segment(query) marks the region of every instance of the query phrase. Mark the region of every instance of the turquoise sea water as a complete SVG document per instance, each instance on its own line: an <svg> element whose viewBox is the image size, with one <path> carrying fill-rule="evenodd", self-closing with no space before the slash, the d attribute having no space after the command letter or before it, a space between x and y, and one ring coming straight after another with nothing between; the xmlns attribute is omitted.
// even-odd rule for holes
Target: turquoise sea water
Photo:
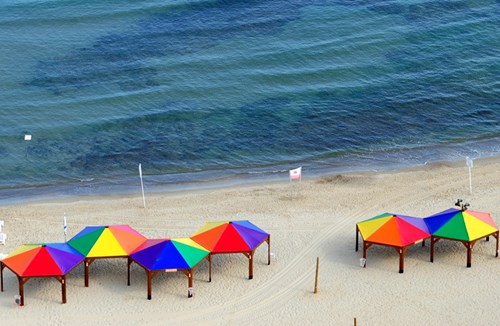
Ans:
<svg viewBox="0 0 500 326"><path fill-rule="evenodd" d="M2 0L0 8L0 201L17 199L28 194L92 194L137 188L139 162L142 166L147 187L151 188L216 180L255 180L259 178L287 178L286 170L302 165L306 174L394 168L436 161L500 155L500 1L329 1L299 0L247 1L190 1ZM24 141L24 134L32 135L32 141Z"/></svg>

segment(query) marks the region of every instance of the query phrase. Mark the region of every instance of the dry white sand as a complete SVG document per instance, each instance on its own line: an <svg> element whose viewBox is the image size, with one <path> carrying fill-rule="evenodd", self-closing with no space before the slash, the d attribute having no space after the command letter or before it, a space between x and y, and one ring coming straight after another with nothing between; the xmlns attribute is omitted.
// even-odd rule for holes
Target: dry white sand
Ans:
<svg viewBox="0 0 500 326"><path fill-rule="evenodd" d="M468 172L465 162L438 164L392 173L372 173L337 175L308 180L306 171L302 183L281 182L220 189L147 195L147 209L142 208L142 196L128 197L72 198L0 207L0 218L5 221L4 231L9 237L6 247L0 246L0 251L7 253L24 243L63 241L62 218L65 211L68 218L68 239L87 225L128 224L149 238L189 236L207 221L247 219L271 234L271 251L274 255L271 265L267 265L267 243L256 250L253 280L248 280L248 261L243 255L214 255L212 283L208 283L208 263L203 261L194 274L195 297L187 299L187 277L181 273L161 273L153 279L152 301L146 299L146 277L141 267L132 264L132 285L126 286L126 259L97 260L90 268L90 287L84 288L83 265L69 273L66 304L61 304L61 285L54 279L32 279L25 286L25 307L15 305L14 297L18 292L18 281L9 269L4 269L4 292L0 294L0 325L68 325L72 324L205 325L352 325L355 317L358 325L496 325L500 319L500 258L495 258L495 239L478 242L474 248L471 268L466 268L466 249L462 244L449 241L437 242L434 263L429 263L429 247L413 246L406 254L404 274L398 274L398 255L394 249L374 246L368 250L367 269L359 266L361 251L355 252L355 223L384 212L389 212L423 217L452 207L458 197L471 203L470 209L490 212L498 224L500 217L500 162L496 159L476 160L473 172L473 195L469 194ZM318 294L313 294L316 257L320 258Z"/></svg>

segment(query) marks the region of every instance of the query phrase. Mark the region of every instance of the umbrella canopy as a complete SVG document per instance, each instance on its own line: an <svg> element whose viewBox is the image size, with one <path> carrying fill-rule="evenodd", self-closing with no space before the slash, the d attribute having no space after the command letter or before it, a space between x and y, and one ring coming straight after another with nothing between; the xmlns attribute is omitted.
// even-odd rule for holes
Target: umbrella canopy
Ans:
<svg viewBox="0 0 500 326"><path fill-rule="evenodd" d="M435 214L424 219L432 235L445 238L467 241L473 241L484 237L498 231L498 228L489 213L480 212L468 210L462 210L454 208L451 208L442 212Z"/></svg>
<svg viewBox="0 0 500 326"><path fill-rule="evenodd" d="M442 238L461 242L467 249L467 267L471 267L472 254L472 250L477 240L484 238L488 239L491 234L496 238L496 256L498 256L499 238L499 230L489 213L480 212L463 209L451 208L442 212L435 214L424 219L432 235L431 242L430 261L433 262L434 254L434 245Z"/></svg>
<svg viewBox="0 0 500 326"><path fill-rule="evenodd" d="M84 271L85 275L85 287L89 287L89 267L96 259L124 257L129 258L129 254L146 241L146 238L128 225L111 225L109 226L89 226L85 228L68 241L68 244L85 256L85 267ZM130 267L130 258L128 265ZM130 278L129 272L128 277Z"/></svg>
<svg viewBox="0 0 500 326"><path fill-rule="evenodd" d="M393 247L398 251L400 257L399 272L403 274L404 268L404 255L408 247L422 241L431 236L423 219L415 217L389 213L384 213L356 224L356 252L358 249L358 233L361 233L363 240L363 258L366 259L366 251L371 245L375 244Z"/></svg>
<svg viewBox="0 0 500 326"><path fill-rule="evenodd" d="M88 258L119 257L127 256L134 250L144 242L147 239L128 225L112 225L108 226L89 226L85 228L68 241L68 244L74 248L83 255Z"/></svg>
<svg viewBox="0 0 500 326"><path fill-rule="evenodd" d="M62 302L66 304L66 274L78 265L84 260L84 256L70 246L66 243L45 243L43 244L26 244L19 247L12 252L0 262L1 290L3 292L3 271L4 267L8 268L18 276L19 287L20 305L24 306L24 284L30 279L36 277L54 277L62 284Z"/></svg>
<svg viewBox="0 0 500 326"><path fill-rule="evenodd" d="M270 234L266 232L247 220L240 220L238 221L208 222L194 233L191 237L193 240L209 250L209 281L211 281L211 255L216 254L241 253L245 255L249 261L249 279L253 279L253 257L255 249L263 243L264 241L268 243L268 266L270 263Z"/></svg>
<svg viewBox="0 0 500 326"><path fill-rule="evenodd" d="M2 262L18 276L27 277L61 276L66 274L83 261L85 257L65 243L48 243L46 244L26 244L19 247L7 256Z"/></svg>
<svg viewBox="0 0 500 326"><path fill-rule="evenodd" d="M203 259L209 255L209 251L189 238L178 238L174 239L148 239L131 254L130 258L145 269L147 277L147 285L148 289L147 298L151 301L152 285L152 279L156 273L160 271L169 272L173 272L182 271L188 278L188 297L192 297L193 279L193 270Z"/></svg>
<svg viewBox="0 0 500 326"><path fill-rule="evenodd" d="M248 252L252 251L268 238L269 234L256 226L247 220L240 221L208 222L193 234L191 238L198 243L209 250L212 253L229 253Z"/></svg>
<svg viewBox="0 0 500 326"><path fill-rule="evenodd" d="M430 236L427 226L422 218L388 213L383 213L367 220L358 223L357 226L364 240L370 242L383 245L402 247L413 244Z"/></svg>
<svg viewBox="0 0 500 326"><path fill-rule="evenodd" d="M132 259L149 270L182 269L190 269L194 267L208 255L209 251L189 238L178 238L176 239L148 239L131 254Z"/></svg>

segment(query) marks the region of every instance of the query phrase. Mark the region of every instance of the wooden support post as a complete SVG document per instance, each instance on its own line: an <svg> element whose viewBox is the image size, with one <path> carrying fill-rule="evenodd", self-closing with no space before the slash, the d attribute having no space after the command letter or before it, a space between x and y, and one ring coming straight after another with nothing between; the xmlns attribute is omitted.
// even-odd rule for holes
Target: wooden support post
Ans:
<svg viewBox="0 0 500 326"><path fill-rule="evenodd" d="M254 251L253 251L248 254L249 264L249 279L253 279L253 261Z"/></svg>
<svg viewBox="0 0 500 326"><path fill-rule="evenodd" d="M128 265L127 272L127 284L129 287L131 283L130 280L130 269L132 262L132 260L129 256L127 259L127 267Z"/></svg>
<svg viewBox="0 0 500 326"><path fill-rule="evenodd" d="M366 268L366 253L368 246L368 245L364 240L363 243L363 258L365 259L365 263L363 267L364 268Z"/></svg>
<svg viewBox="0 0 500 326"><path fill-rule="evenodd" d="M192 270L191 270L187 273L188 279L188 298L191 298L193 295L192 291L193 285L193 279Z"/></svg>
<svg viewBox="0 0 500 326"><path fill-rule="evenodd" d="M434 249L435 243L440 239L438 238L431 237L431 241L430 256L430 262L433 262L434 258Z"/></svg>
<svg viewBox="0 0 500 326"><path fill-rule="evenodd" d="M84 261L84 283L85 287L89 287L89 261L90 260L86 259Z"/></svg>
<svg viewBox="0 0 500 326"><path fill-rule="evenodd" d="M152 284L152 272L150 271L146 271L147 277L147 299L150 300L151 300Z"/></svg>
<svg viewBox="0 0 500 326"><path fill-rule="evenodd" d="M404 271L404 257L407 250L407 247L402 247L404 248L399 248L399 267L399 273L403 273Z"/></svg>
<svg viewBox="0 0 500 326"><path fill-rule="evenodd" d="M355 250L357 253L358 249L359 233L359 228L357 224L356 226L356 243Z"/></svg>
<svg viewBox="0 0 500 326"><path fill-rule="evenodd" d="M66 275L63 275L60 281L62 285L62 303L65 304L66 302Z"/></svg>
<svg viewBox="0 0 500 326"><path fill-rule="evenodd" d="M357 326L357 321L355 317L354 320L354 326Z"/></svg>
<svg viewBox="0 0 500 326"><path fill-rule="evenodd" d="M475 241L469 241L471 242L463 243L466 245L467 249L467 268L470 268L471 266L472 254L472 250L477 240L473 240Z"/></svg>
<svg viewBox="0 0 500 326"><path fill-rule="evenodd" d="M500 231L497 231L494 235L494 236L496 239L496 252L495 257L498 257L499 249L499 233Z"/></svg>
<svg viewBox="0 0 500 326"><path fill-rule="evenodd" d="M314 290L314 294L316 294L318 289L318 283L319 267L319 257L317 257L316 264L315 282Z"/></svg>
<svg viewBox="0 0 500 326"><path fill-rule="evenodd" d="M24 285L25 281L23 277L18 276L19 287L20 305L20 306L24 306Z"/></svg>
<svg viewBox="0 0 500 326"><path fill-rule="evenodd" d="M270 235L269 235L266 241L267 241L268 247L268 265L270 265L271 261L270 255L271 257L270 244Z"/></svg>
<svg viewBox="0 0 500 326"><path fill-rule="evenodd" d="M3 282L3 272L5 265L0 260L0 291L2 292L4 291Z"/></svg>
<svg viewBox="0 0 500 326"><path fill-rule="evenodd" d="M471 264L472 250L470 242L467 246L466 244L467 250L467 268L470 268L471 266Z"/></svg>
<svg viewBox="0 0 500 326"><path fill-rule="evenodd" d="M207 257L209 264L209 282L211 282L212 276L212 256L210 253Z"/></svg>

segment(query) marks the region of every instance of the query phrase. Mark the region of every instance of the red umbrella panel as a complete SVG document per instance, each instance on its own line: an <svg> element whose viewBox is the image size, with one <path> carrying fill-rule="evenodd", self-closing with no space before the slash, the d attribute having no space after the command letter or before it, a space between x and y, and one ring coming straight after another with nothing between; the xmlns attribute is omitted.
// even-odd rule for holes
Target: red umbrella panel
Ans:
<svg viewBox="0 0 500 326"><path fill-rule="evenodd" d="M270 264L270 234L266 232L247 220L237 220L239 221L208 222L191 236L194 241L210 251L209 258L210 281L211 279L211 256L215 254L242 253L249 259L249 279L253 279L253 258L256 248L264 242L268 242L268 264Z"/></svg>
<svg viewBox="0 0 500 326"><path fill-rule="evenodd" d="M357 223L356 228L356 252L358 249L358 233L361 233L363 240L363 258L366 259L366 251L371 245L375 244L387 246L395 248L398 252L400 256L400 265L399 272L403 274L404 268L404 254L409 246L422 242L431 236L423 219L415 217L389 213L383 213L367 220Z"/></svg>
<svg viewBox="0 0 500 326"><path fill-rule="evenodd" d="M89 226L85 228L68 241L68 244L85 256L85 286L89 287L89 267L96 259L105 258L128 258L129 254L146 241L145 237L128 225L112 225L108 226Z"/></svg>
<svg viewBox="0 0 500 326"><path fill-rule="evenodd" d="M18 276L20 295L21 298L20 305L24 305L24 285L30 278L39 277L55 277L62 285L62 291L63 303L66 303L66 274L72 270L84 260L84 256L66 243L47 243L45 244L26 244L19 247L1 261L1 289L3 292L3 268L6 267Z"/></svg>

